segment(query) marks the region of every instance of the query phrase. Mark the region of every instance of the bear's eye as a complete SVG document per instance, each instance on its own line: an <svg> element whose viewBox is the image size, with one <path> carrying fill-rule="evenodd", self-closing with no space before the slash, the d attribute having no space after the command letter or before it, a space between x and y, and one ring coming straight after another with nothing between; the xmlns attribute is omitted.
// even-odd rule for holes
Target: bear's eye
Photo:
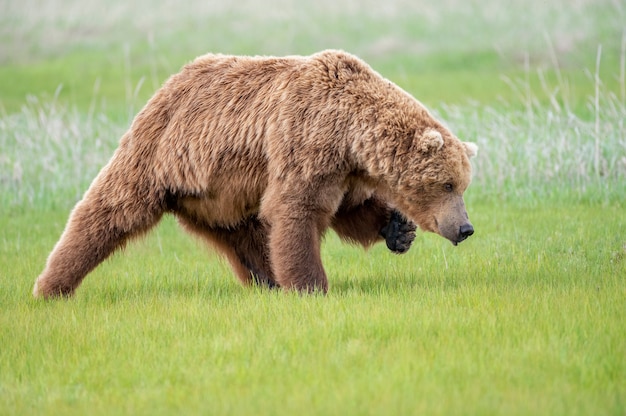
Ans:
<svg viewBox="0 0 626 416"><path fill-rule="evenodd" d="M444 186L445 191L448 192L452 192L454 188L453 186L454 185L450 183L446 183Z"/></svg>

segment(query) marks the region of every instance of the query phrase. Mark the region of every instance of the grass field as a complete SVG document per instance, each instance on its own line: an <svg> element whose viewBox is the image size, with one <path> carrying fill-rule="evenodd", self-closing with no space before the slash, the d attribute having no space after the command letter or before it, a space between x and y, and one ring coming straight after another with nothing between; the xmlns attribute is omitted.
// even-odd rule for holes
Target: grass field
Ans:
<svg viewBox="0 0 626 416"><path fill-rule="evenodd" d="M464 1L416 2L245 0L233 4L205 2L129 2L0 0L0 415L43 414L465 414L626 415L626 24L626 4L619 1ZM408 254L396 257L380 245L367 252L342 244L329 233L322 251L331 286L328 296L302 296L239 286L226 264L180 230L170 217L146 238L130 245L91 273L72 300L42 302L31 299L31 287L62 230L71 208L109 157L134 114L164 79L186 62L207 51L252 54L306 54L329 47L353 51L426 104L463 138L480 144L474 180L465 197L476 234L457 248L435 235L420 233Z"/></svg>
<svg viewBox="0 0 626 416"><path fill-rule="evenodd" d="M623 235L615 233L623 224L622 209L609 208L600 219L596 207L550 206L529 211L512 207L474 206L475 240L455 248L437 237L421 235L407 256L395 257L378 246L368 256L329 237L323 253L331 279L331 291L327 297L308 297L241 288L220 261L205 261L203 250L180 232L169 220L151 236L105 263L87 279L73 301L37 302L28 297L32 281L65 219L62 212L52 216L19 215L9 220L31 234L27 239L17 231L2 242L2 270L12 270L1 294L0 336L4 343L0 365L2 410L6 414L155 414L182 413L239 414L494 414L621 414L624 409L624 313L626 257Z"/></svg>

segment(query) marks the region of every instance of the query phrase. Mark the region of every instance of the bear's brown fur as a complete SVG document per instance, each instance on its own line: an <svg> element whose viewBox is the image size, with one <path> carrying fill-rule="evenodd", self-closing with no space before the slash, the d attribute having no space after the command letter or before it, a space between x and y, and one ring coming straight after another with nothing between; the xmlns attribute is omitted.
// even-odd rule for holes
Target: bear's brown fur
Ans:
<svg viewBox="0 0 626 416"><path fill-rule="evenodd" d="M184 228L204 238L226 256L241 281L304 291L327 291L327 279L320 257L320 239L330 226L342 239L368 246L384 238L392 251L405 252L414 238L415 222L424 230L438 233L456 244L473 233L462 198L472 176L469 158L476 153L475 145L462 142L432 116L423 105L354 56L340 51L326 51L306 57L246 57L215 55L201 56L171 77L138 114L109 163L102 170L72 212L64 232L35 283L34 296L70 296L88 273L126 241L151 229L166 212L176 215Z"/></svg>

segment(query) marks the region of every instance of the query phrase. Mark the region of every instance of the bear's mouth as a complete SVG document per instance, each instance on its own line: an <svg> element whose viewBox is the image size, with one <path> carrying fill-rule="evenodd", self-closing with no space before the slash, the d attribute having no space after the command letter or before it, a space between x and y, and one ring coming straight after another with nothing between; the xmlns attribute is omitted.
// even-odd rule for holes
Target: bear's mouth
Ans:
<svg viewBox="0 0 626 416"><path fill-rule="evenodd" d="M461 235L454 240L450 240L454 246L456 246L467 239L469 237L467 236L463 236Z"/></svg>

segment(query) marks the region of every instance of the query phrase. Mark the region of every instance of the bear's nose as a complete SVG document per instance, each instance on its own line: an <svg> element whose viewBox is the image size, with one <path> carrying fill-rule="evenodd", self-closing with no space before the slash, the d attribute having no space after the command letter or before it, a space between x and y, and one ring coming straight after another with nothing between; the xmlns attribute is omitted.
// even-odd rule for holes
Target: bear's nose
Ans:
<svg viewBox="0 0 626 416"><path fill-rule="evenodd" d="M462 225L461 224L460 231L459 229L461 239L465 239L472 235L474 232L473 226L471 224L467 223Z"/></svg>

